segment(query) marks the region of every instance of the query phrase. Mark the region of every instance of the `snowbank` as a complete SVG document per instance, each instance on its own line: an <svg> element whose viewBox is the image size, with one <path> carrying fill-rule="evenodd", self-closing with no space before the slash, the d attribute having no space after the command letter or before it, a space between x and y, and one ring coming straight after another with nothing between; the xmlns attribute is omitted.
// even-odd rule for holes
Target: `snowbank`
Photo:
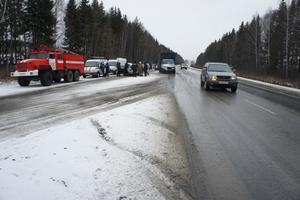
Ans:
<svg viewBox="0 0 300 200"><path fill-rule="evenodd" d="M39 199L47 200L58 199L70 199L74 200L91 199L179 199L177 198L188 199L188 193L181 188L188 187L188 178L187 162L181 136L176 130L178 125L177 112L174 108L174 100L168 95L161 95L95 115L63 125L43 130L21 138L17 138L6 141L0 143L0 200Z"/></svg>

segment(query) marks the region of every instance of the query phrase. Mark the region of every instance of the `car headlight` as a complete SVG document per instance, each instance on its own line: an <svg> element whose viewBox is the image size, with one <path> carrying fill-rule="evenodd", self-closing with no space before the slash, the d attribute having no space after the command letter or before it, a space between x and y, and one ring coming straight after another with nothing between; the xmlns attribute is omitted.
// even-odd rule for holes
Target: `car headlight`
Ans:
<svg viewBox="0 0 300 200"><path fill-rule="evenodd" d="M232 76L231 79L232 80L236 80L238 78L236 76Z"/></svg>
<svg viewBox="0 0 300 200"><path fill-rule="evenodd" d="M211 77L212 82L213 81L217 81L217 77L214 75L212 76Z"/></svg>

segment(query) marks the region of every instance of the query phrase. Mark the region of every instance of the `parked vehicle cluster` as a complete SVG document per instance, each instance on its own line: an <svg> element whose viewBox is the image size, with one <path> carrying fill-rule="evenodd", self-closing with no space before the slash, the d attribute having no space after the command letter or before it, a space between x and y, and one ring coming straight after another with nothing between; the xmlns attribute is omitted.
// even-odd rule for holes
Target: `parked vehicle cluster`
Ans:
<svg viewBox="0 0 300 200"><path fill-rule="evenodd" d="M53 84L53 82L60 82L62 79L66 82L79 81L81 75L85 78L90 77L107 77L111 74L119 76L123 75L126 76L147 76L149 71L153 68L152 64L139 62L129 63L126 58L107 59L102 57L92 57L84 62L84 56L62 49L51 49L46 47L42 47L39 49L35 49L31 51L29 59L18 61L16 65L16 71L11 73L11 77L16 77L20 86L29 86L31 81L40 81L43 86L49 86Z"/></svg>

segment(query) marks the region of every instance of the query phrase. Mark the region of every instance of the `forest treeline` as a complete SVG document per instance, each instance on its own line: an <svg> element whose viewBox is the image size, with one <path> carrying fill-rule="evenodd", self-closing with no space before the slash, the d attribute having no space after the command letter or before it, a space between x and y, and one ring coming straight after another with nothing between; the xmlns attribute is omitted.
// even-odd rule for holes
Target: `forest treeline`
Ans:
<svg viewBox="0 0 300 200"><path fill-rule="evenodd" d="M214 42L208 46L205 52L200 54L197 59L197 64L202 66L206 62L225 62L230 64L235 67L240 74L252 76L271 76L283 80L296 81L300 81L300 0L292 0L289 6L285 0L282 0L279 5L278 9L270 11L262 17L258 16L254 17L251 22L242 22L238 30L233 30L227 33L219 40Z"/></svg>
<svg viewBox="0 0 300 200"><path fill-rule="evenodd" d="M62 0L42 0L38 1L34 0L1 0L0 5L0 68L13 66L17 60L23 59L29 56L30 49L39 47L41 45L45 45L51 47L61 47L82 54L87 58L94 56L102 56L107 58L126 57L130 62L139 61L158 63L160 52L172 52L170 49L161 44L146 30L141 22L137 18L132 22L117 8L112 8L106 12L102 3L97 0L90 2L87 0L82 0L78 3L74 0L69 0L64 11L65 31L63 37L63 43L59 46L55 46L57 35L57 25L60 15L57 15L56 11L62 8ZM177 63L183 62L182 56L177 55ZM57 4L59 8L55 7Z"/></svg>

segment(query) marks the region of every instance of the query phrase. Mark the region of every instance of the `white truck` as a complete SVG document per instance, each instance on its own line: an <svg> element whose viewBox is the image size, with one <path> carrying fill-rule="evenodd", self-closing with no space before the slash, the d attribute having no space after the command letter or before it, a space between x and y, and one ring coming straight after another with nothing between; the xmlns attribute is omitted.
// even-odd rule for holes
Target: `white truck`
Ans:
<svg viewBox="0 0 300 200"><path fill-rule="evenodd" d="M170 53L161 53L160 59L160 63L159 70L161 73L171 73L175 74L176 72L175 60L176 58L176 53L172 53L172 52Z"/></svg>

